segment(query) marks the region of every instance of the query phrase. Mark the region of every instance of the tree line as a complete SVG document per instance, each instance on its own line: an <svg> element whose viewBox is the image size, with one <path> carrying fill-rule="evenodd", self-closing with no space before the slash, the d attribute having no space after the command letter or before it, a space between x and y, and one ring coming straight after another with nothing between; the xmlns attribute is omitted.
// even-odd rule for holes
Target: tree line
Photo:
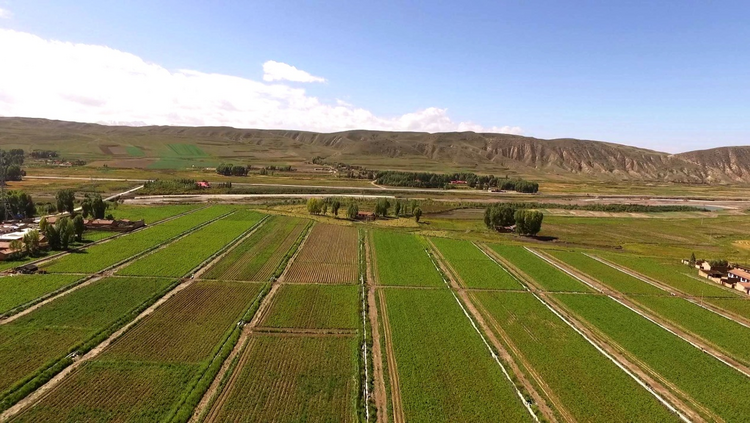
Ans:
<svg viewBox="0 0 750 423"><path fill-rule="evenodd" d="M543 220L543 213L535 210L530 210L517 208L508 203L492 204L486 207L484 217L484 223L489 229L496 230L500 228L507 228L515 226L514 231L521 235L533 236L540 232Z"/></svg>
<svg viewBox="0 0 750 423"><path fill-rule="evenodd" d="M374 214L379 217L385 217L390 214L395 217L404 217L409 216L414 218L416 222L419 222L423 213L416 200L412 200L408 202L398 200L392 205L388 199L381 198L376 201L374 209ZM338 217L343 202L337 198L311 198L307 200L307 209L310 214L319 215L326 215L329 209L333 216ZM346 217L351 220L356 219L359 213L359 206L356 201L350 200L347 206L346 213ZM393 206L393 213L389 212Z"/></svg>
<svg viewBox="0 0 750 423"><path fill-rule="evenodd" d="M251 165L244 166L240 165L226 164L223 163L216 167L216 173L225 176L247 176L252 169ZM288 172L294 170L291 165L278 166L274 165L259 168L259 174L266 175L270 171L275 171Z"/></svg>
<svg viewBox="0 0 750 423"><path fill-rule="evenodd" d="M479 175L472 173L461 173L443 174L424 172L380 171L375 174L376 183L383 185L424 188L450 188L452 181L464 181L468 187L479 189L490 189L494 188L504 190L511 190L526 193L534 193L538 192L539 187L538 183L524 180L519 178L512 179L507 177L503 178L492 175Z"/></svg>

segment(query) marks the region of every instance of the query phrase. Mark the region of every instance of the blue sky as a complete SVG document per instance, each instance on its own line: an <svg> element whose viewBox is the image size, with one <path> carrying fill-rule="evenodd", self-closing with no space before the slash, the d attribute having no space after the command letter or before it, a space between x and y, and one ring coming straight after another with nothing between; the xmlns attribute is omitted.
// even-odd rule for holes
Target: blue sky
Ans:
<svg viewBox="0 0 750 423"><path fill-rule="evenodd" d="M187 124L213 124L319 130L335 130L367 125L375 129L446 130L499 130L543 138L569 137L609 141L672 152L746 143L750 131L750 3L725 1L565 1L425 2L158 1L71 1L1 0L0 28L13 31L5 45L19 45L18 34L31 34L39 38L18 54L52 57L76 55L70 52L50 53L50 40L112 48L174 73L184 70L199 72L201 81L182 86L184 91L214 93L205 98L175 99L177 88L151 101L147 90L141 96L143 103L181 104L169 113L148 106L149 115L123 93L100 88L107 85L128 85L105 73L114 65L102 66L102 82L97 90L72 77L35 73L33 77L80 89L55 95L81 105L80 109L46 99L40 92L0 85L0 115L20 114L88 121ZM306 82L282 79L264 82L264 62L282 62L326 81ZM257 82L242 98L259 98L259 104L234 99L231 79L207 82L212 73ZM197 107L191 101L213 105L226 103L226 112L201 111L210 119L187 115ZM22 66L56 68L56 62L18 56ZM25 74L18 69L3 75L6 83ZM83 99L76 94L89 88L97 94ZM281 103L273 115L257 111ZM98 50L88 60L97 61Z"/></svg>

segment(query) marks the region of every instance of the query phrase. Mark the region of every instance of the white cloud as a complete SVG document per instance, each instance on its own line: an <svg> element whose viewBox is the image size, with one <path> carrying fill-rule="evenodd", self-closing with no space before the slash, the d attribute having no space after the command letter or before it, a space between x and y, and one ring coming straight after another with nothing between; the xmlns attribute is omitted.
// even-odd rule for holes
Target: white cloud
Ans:
<svg viewBox="0 0 750 423"><path fill-rule="evenodd" d="M298 69L291 65L284 63L270 60L263 64L264 75L263 76L263 80L268 82L277 81L310 82L326 82L325 78L314 76L305 71Z"/></svg>
<svg viewBox="0 0 750 423"><path fill-rule="evenodd" d="M342 101L328 104L306 94L306 90L277 83L271 84L233 76L188 70L170 71L156 64L146 62L137 56L103 46L79 44L48 40L26 33L0 29L0 115L34 117L99 123L147 125L222 126L269 129L292 129L328 132L356 129L425 131L431 132L462 131L521 133L520 127L486 127L470 122L453 122L445 109L433 107L395 117L384 117Z"/></svg>
<svg viewBox="0 0 750 423"><path fill-rule="evenodd" d="M0 8L0 19L9 19L13 16L11 11L10 13L10 11L6 9Z"/></svg>

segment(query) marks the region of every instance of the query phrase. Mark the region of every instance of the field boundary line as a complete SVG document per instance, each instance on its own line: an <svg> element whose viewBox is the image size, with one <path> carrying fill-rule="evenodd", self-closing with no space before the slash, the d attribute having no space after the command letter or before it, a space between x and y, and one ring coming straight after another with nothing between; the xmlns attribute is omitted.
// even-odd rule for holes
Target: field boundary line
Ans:
<svg viewBox="0 0 750 423"><path fill-rule="evenodd" d="M666 331L686 342L702 352L710 356L747 377L750 378L750 368L729 358L725 357L723 353L719 352L711 343L696 336L687 334L685 330L672 323L665 322L663 318L650 311L643 310L635 301L635 304L630 304L631 300L623 294L623 298L619 298L606 291L605 293L608 297ZM549 260L549 263L560 269L563 265ZM580 271L581 275L585 275L593 281L596 279ZM579 280L584 279L579 276L574 276ZM529 249L531 251L541 257L541 256L534 251Z"/></svg>
<svg viewBox="0 0 750 423"><path fill-rule="evenodd" d="M696 297L688 294L680 290L674 289L654 279L641 274L626 267L618 265L600 257L583 253L585 255L627 275L649 284L672 295L686 300L704 309L720 316L726 319L741 325L746 328L750 329L750 324L746 318L731 312L722 309L713 305L706 305L701 302L696 301ZM719 298L725 298L733 300L740 299L742 298L724 297L716 297Z"/></svg>
<svg viewBox="0 0 750 423"><path fill-rule="evenodd" d="M568 311L554 300L547 299L548 293L542 290L530 289L526 284L536 285L536 281L485 245L477 246L493 258L497 264L523 285L548 308L552 307L556 315L565 316L564 322L569 325L573 325L573 329L580 334L599 351L612 349L604 355L611 360L616 360L615 364L622 369L627 368L626 374L632 377L640 386L644 386L660 403L664 404L663 400L669 403L668 409L680 409L680 414L689 414L686 421L704 421L702 417L698 416L694 410L669 390L676 390L681 397L690 399L694 403L690 396L673 386L669 389L662 383L657 380L667 383L661 375L651 369L639 360L626 357L629 352L612 341L606 335L599 333L595 328L591 328L571 316L576 314ZM654 386L660 386L664 392L660 394L655 391ZM578 295L592 295L592 293L570 293ZM713 414L708 410L703 410L708 414ZM637 361L640 365L635 364Z"/></svg>
<svg viewBox="0 0 750 423"><path fill-rule="evenodd" d="M388 363L388 369L390 378L392 411L394 423L404 423L406 420L404 413L398 372L389 320L388 321L387 306L384 291L379 289L377 293L379 297L380 307L380 312L382 321L386 351L386 356Z"/></svg>
<svg viewBox="0 0 750 423"><path fill-rule="evenodd" d="M375 405L376 423L388 423L387 397L387 393L385 384L380 334L378 326L378 313L375 296L375 286L372 267L373 266L372 247L370 243L369 231L362 229L364 234L363 241L365 263L365 282L367 293L367 311L369 323L371 329L372 347L371 352L373 367L373 390L372 394Z"/></svg>
<svg viewBox="0 0 750 423"><path fill-rule="evenodd" d="M440 275L443 281L467 318L489 351L492 357L501 369L507 379L514 388L523 405L534 420L538 423L540 422L539 418L527 402L522 393L514 383L510 375L505 367L499 359L499 358L477 326L464 306L459 299L442 272L432 256L426 248L425 252Z"/></svg>
<svg viewBox="0 0 750 423"><path fill-rule="evenodd" d="M22 317L31 313L36 310L53 301L75 291L92 284L104 278L104 276L94 274L79 279L75 282L61 289L39 298L39 300L15 313L0 316L0 326L10 323ZM15 309L17 309L24 306L20 306Z"/></svg>
<svg viewBox="0 0 750 423"><path fill-rule="evenodd" d="M367 293L366 282L366 278L368 271L366 268L367 260L366 256L364 234L363 229L357 229L358 239L358 266L360 283L361 299L361 311L363 335L362 336L362 356L364 363L364 373L365 379L363 385L364 392L365 418L366 423L370 421L370 403L371 397L369 387L370 380L369 373L369 361L367 319L367 308L366 297Z"/></svg>

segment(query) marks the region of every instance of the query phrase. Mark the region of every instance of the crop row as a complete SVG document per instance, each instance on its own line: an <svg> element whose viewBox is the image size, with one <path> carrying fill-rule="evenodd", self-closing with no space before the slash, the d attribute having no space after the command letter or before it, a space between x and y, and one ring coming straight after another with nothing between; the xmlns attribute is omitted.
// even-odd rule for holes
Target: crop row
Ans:
<svg viewBox="0 0 750 423"><path fill-rule="evenodd" d="M210 279L260 281L268 280L276 269L286 253L299 237L307 224L305 220L280 216L274 216L269 219L249 237L231 251L205 273L202 277Z"/></svg>
<svg viewBox="0 0 750 423"><path fill-rule="evenodd" d="M665 291L638 279L624 273L612 267L598 261L579 252L552 250L548 250L549 254L584 273L594 277L605 285L616 291L627 294L666 295Z"/></svg>
<svg viewBox="0 0 750 423"><path fill-rule="evenodd" d="M559 258L606 285L625 294L657 294L657 296L649 295L633 295L630 299L646 308L663 319L702 338L733 356L750 363L750 330L737 322L725 318L685 299L671 296L665 296L666 292L602 263L578 253L566 252L554 254Z"/></svg>
<svg viewBox="0 0 750 423"><path fill-rule="evenodd" d="M174 205L144 206L123 204L114 209L112 213L116 219L144 220L146 224L151 224L179 214L188 212L195 209L200 206L196 204Z"/></svg>
<svg viewBox="0 0 750 423"><path fill-rule="evenodd" d="M168 419L186 402L223 348L231 334L238 334L237 324L260 291L262 285L235 282L197 281L177 294L111 344L99 357L87 363L68 377L64 384L57 386L36 405L18 417L23 421L82 421L99 420L105 421L140 420L158 421ZM87 392L72 399L70 392ZM103 392L90 392L99 387Z"/></svg>
<svg viewBox="0 0 750 423"><path fill-rule="evenodd" d="M455 240L444 238L432 238L431 240L441 254L456 272L465 286L469 288L504 289L514 290L523 288L514 278L470 242L461 240Z"/></svg>
<svg viewBox="0 0 750 423"><path fill-rule="evenodd" d="M305 247L300 252L294 262L313 263L351 264L356 265L358 262L358 236L357 229L353 227L347 226L324 224L316 224L312 229L305 243Z"/></svg>
<svg viewBox="0 0 750 423"><path fill-rule="evenodd" d="M374 230L372 232L378 277L378 282L383 285L420 286L445 286L442 278L425 250L425 246L416 235L383 230Z"/></svg>
<svg viewBox="0 0 750 423"><path fill-rule="evenodd" d="M265 319L261 322L262 326L281 328L302 328L325 329L331 328L342 329L356 329L358 325L358 287L353 285L283 285L276 295Z"/></svg>
<svg viewBox="0 0 750 423"><path fill-rule="evenodd" d="M111 241L96 245L84 250L67 255L55 260L44 268L49 272L72 273L96 273L156 246L168 241L197 226L219 217L234 209L224 206L212 206L155 226L121 237Z"/></svg>
<svg viewBox="0 0 750 423"><path fill-rule="evenodd" d="M592 291L587 286L568 275L560 271L556 268L522 247L496 244L489 246L501 256L534 280L547 291L588 292Z"/></svg>
<svg viewBox="0 0 750 423"><path fill-rule="evenodd" d="M307 421L350 422L357 421L355 402L357 397L357 373L358 347L355 336L333 337L281 336L256 334L251 337L241 359L245 364L234 371L239 372L236 382L227 387L227 397L225 402L217 404L217 412L206 421Z"/></svg>
<svg viewBox="0 0 750 423"><path fill-rule="evenodd" d="M702 281L694 277L689 276L687 272L697 274L695 270L680 264L674 264L661 261L652 258L631 256L620 254L597 254L615 263L628 268L659 281L689 295L700 297L727 297L734 298L738 297L737 293L730 290L721 288L714 283L706 279Z"/></svg>
<svg viewBox="0 0 750 423"><path fill-rule="evenodd" d="M484 308L491 317L490 321L495 320L535 371L577 421L638 422L657 422L678 421L677 417L664 408L657 400L630 377L548 309L530 293L500 292L477 292L472 294Z"/></svg>
<svg viewBox="0 0 750 423"><path fill-rule="evenodd" d="M0 315L38 298L49 294L72 284L81 279L81 275L59 275L52 274L48 275L17 275L4 277L0 277Z"/></svg>
<svg viewBox="0 0 750 423"><path fill-rule="evenodd" d="M204 261L226 246L261 220L264 215L249 211L238 211L231 216L231 220L226 218L218 220L198 230L154 253L141 258L122 269L117 273L122 275L182 277Z"/></svg>
<svg viewBox="0 0 750 423"><path fill-rule="evenodd" d="M501 368L495 361L450 292L445 290L401 289L385 289L385 300L387 319L392 329L393 349L399 377L399 385L406 421L455 422L484 421L531 421L531 416L527 412L516 394L514 387L504 376Z"/></svg>
<svg viewBox="0 0 750 423"><path fill-rule="evenodd" d="M292 264L285 277L285 281L300 283L356 283L359 275L358 259L359 255L358 234L356 229L349 227L333 225L316 224L307 238L304 245Z"/></svg>
<svg viewBox="0 0 750 423"><path fill-rule="evenodd" d="M726 392L740 392L748 383L748 378L669 332L609 298L604 296L554 294L555 298L632 354L641 362L658 373L670 383L726 421L743 421L750 413L750 402L738 401Z"/></svg>
<svg viewBox="0 0 750 423"><path fill-rule="evenodd" d="M133 318L136 309L165 290L173 282L167 279L129 278L105 278L65 295L14 321L0 326L0 360L3 364L0 374L0 397L7 399L10 394L19 390L28 382L38 376L40 372L56 364L72 351L80 351L84 343Z"/></svg>

